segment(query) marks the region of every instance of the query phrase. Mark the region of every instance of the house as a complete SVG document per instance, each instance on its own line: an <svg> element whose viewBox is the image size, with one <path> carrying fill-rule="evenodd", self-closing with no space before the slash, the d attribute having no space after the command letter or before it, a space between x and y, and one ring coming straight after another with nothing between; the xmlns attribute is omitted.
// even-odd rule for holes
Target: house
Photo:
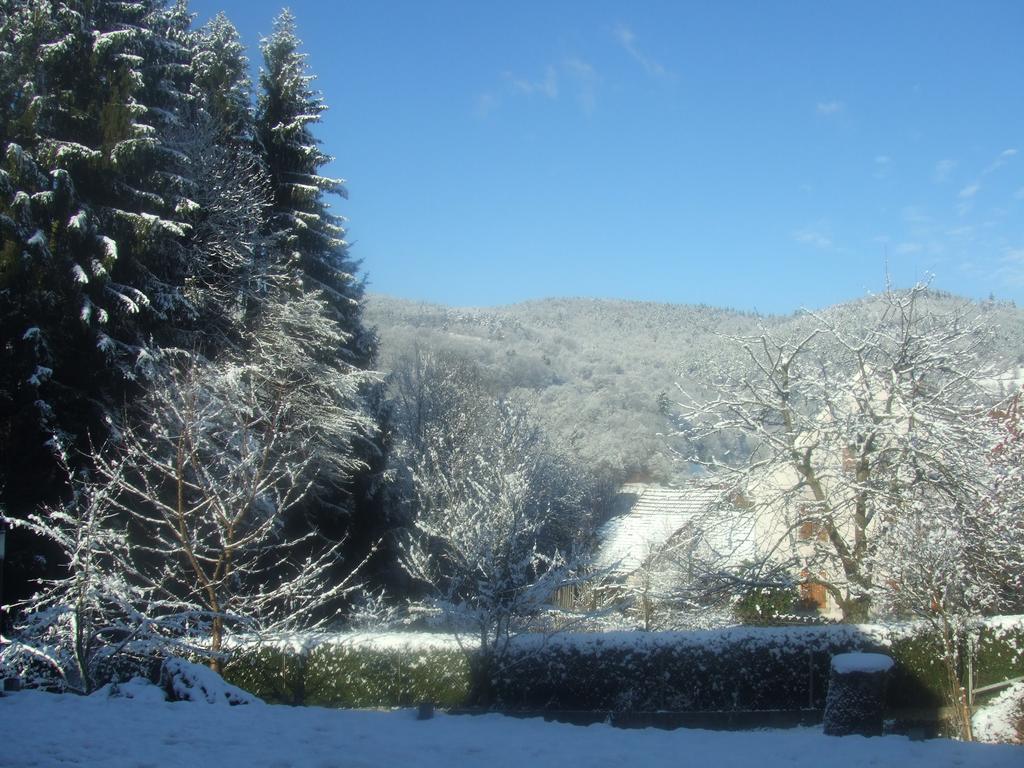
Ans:
<svg viewBox="0 0 1024 768"><path fill-rule="evenodd" d="M617 513L598 530L599 546L593 565L602 575L602 601L607 604L632 602L638 606L644 627L649 629L656 605L670 603L686 592L687 586L706 568L729 568L755 557L752 519L741 506L732 502L721 487L704 484L673 486L634 483L622 486L616 499Z"/></svg>
<svg viewBox="0 0 1024 768"><path fill-rule="evenodd" d="M900 515L900 509L912 509L914 495L928 492L931 483L956 482L959 462L942 459L968 446L979 456L969 424L983 418L985 403L998 403L989 413L995 418L1009 418L1014 404L1012 394L1020 391L1024 370L1016 367L989 378L974 380L964 387L965 403L954 420L948 415L958 406L954 400L936 410L934 396L922 396L922 376L899 378L891 371L864 365L845 385L818 396L825 405L810 417L795 415L793 432L777 431L773 457L747 476L744 491L756 510L755 538L761 550L788 551L797 564L791 574L799 580L802 602L829 618L863 618L875 587L886 584L884 560L872 560L872 547L885 530L879 523ZM942 425L966 425L962 431L945 429ZM901 459L909 454L917 457L914 463ZM927 504L920 495L917 504Z"/></svg>

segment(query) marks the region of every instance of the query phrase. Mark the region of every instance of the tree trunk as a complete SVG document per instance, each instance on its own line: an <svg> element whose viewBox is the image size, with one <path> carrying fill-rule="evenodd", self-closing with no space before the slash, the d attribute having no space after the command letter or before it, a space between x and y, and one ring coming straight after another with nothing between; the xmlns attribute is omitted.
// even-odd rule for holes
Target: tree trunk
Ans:
<svg viewBox="0 0 1024 768"><path fill-rule="evenodd" d="M223 620L220 616L216 616L213 620L211 631L211 655L209 663L210 668L219 675L223 675L223 659L222 654L223 632Z"/></svg>
<svg viewBox="0 0 1024 768"><path fill-rule="evenodd" d="M871 600L869 596L862 596L838 601L844 623L864 623L868 621L870 616Z"/></svg>
<svg viewBox="0 0 1024 768"><path fill-rule="evenodd" d="M960 661L963 657L962 650L962 639L943 615L941 626L942 659L946 674L947 700L954 712L953 723L957 730L957 736L966 741L973 741L972 709L968 693L961 683Z"/></svg>
<svg viewBox="0 0 1024 768"><path fill-rule="evenodd" d="M489 649L481 649L470 657L470 688L467 702L469 706L485 708L489 707L494 703L493 676L495 661L494 653Z"/></svg>

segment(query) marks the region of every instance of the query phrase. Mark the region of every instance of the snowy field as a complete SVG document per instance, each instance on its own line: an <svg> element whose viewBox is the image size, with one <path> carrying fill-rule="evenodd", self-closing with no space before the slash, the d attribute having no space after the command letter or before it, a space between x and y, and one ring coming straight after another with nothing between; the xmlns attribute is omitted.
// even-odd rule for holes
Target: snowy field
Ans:
<svg viewBox="0 0 1024 768"><path fill-rule="evenodd" d="M472 717L438 715L431 721L417 721L412 711L377 712L257 705L231 707L186 702L168 703L154 686L136 687L135 698L83 697L24 691L0 699L0 765L27 768L34 766L103 766L107 768L158 768L194 765L248 768L406 767L431 768L471 766L533 768L580 766L690 766L760 768L844 768L852 766L1019 768L1024 764L1024 747L960 743L942 740L912 742L902 737L824 737L818 728L733 733L690 730L621 730L605 725L582 727L489 715Z"/></svg>

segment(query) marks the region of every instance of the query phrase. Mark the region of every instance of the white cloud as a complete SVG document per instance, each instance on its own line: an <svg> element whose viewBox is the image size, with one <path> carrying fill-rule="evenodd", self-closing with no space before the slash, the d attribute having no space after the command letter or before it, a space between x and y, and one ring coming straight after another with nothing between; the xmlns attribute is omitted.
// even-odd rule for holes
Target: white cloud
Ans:
<svg viewBox="0 0 1024 768"><path fill-rule="evenodd" d="M1010 148L1002 151L996 158L996 159L985 168L982 173L984 175L990 174L1004 165L1011 159L1018 154L1018 150L1015 148Z"/></svg>
<svg viewBox="0 0 1024 768"><path fill-rule="evenodd" d="M636 43L636 37L631 28L623 24L619 24L613 29L613 33L620 46L652 76L662 78L668 76L668 72L664 66L639 49Z"/></svg>
<svg viewBox="0 0 1024 768"><path fill-rule="evenodd" d="M552 100L558 99L559 91L558 76L554 67L548 66L542 79L533 81L506 73L506 77L514 90L529 96L537 94Z"/></svg>
<svg viewBox="0 0 1024 768"><path fill-rule="evenodd" d="M933 220L924 207L916 205L911 205L904 208L902 212L902 217L904 221L910 224L928 224Z"/></svg>
<svg viewBox="0 0 1024 768"><path fill-rule="evenodd" d="M980 183L974 182L964 187L959 191L958 196L962 199L968 199L972 198L980 191L981 187Z"/></svg>
<svg viewBox="0 0 1024 768"><path fill-rule="evenodd" d="M477 98L474 111L477 117L481 119L485 119L493 113L499 104L497 97L493 93L487 92L483 92Z"/></svg>
<svg viewBox="0 0 1024 768"><path fill-rule="evenodd" d="M846 107L844 102L837 100L826 101L818 102L816 106L818 113L823 115L830 116L844 112Z"/></svg>
<svg viewBox="0 0 1024 768"><path fill-rule="evenodd" d="M594 68L584 60L574 57L568 57L558 64L545 67L543 76L537 79L531 79L508 72L503 74L505 92L516 96L530 98L539 98L554 102L558 101L564 96L574 96L584 111L590 114L595 108L600 77ZM478 97L476 112L479 117L485 117L500 104L500 100L490 92Z"/></svg>
<svg viewBox="0 0 1024 768"><path fill-rule="evenodd" d="M600 81L600 77L594 68L584 60L574 57L570 57L563 62L562 68L565 72L567 77L571 79L575 87L576 97L583 110L588 114L593 112L596 106L597 88Z"/></svg>
<svg viewBox="0 0 1024 768"><path fill-rule="evenodd" d="M956 161L949 159L942 159L935 164L932 176L932 181L938 185L946 181L956 165Z"/></svg>
<svg viewBox="0 0 1024 768"><path fill-rule="evenodd" d="M922 244L915 242L902 242L894 247L895 253L899 255L907 255L920 252L924 250L924 246Z"/></svg>
<svg viewBox="0 0 1024 768"><path fill-rule="evenodd" d="M805 228L795 232L794 237L795 241L801 244L820 249L830 249L833 245L833 241L828 235L817 229L813 228Z"/></svg>
<svg viewBox="0 0 1024 768"><path fill-rule="evenodd" d="M1004 251L993 273L994 278L1005 285L1024 286L1024 247L1011 247Z"/></svg>
<svg viewBox="0 0 1024 768"><path fill-rule="evenodd" d="M964 225L947 230L946 235L951 237L966 238L971 237L974 233L975 227L971 225Z"/></svg>
<svg viewBox="0 0 1024 768"><path fill-rule="evenodd" d="M580 79L587 80L596 79L596 72L590 64L578 58L571 57L566 60L564 65L566 70Z"/></svg>

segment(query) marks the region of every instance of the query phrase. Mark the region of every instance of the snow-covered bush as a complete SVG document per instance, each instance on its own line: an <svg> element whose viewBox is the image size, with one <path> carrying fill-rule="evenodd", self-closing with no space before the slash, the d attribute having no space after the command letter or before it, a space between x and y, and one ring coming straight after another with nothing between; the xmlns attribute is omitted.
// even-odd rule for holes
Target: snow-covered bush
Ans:
<svg viewBox="0 0 1024 768"><path fill-rule="evenodd" d="M181 634L182 617L153 597L153 592L138 576L123 524L117 520L104 489L74 476L63 461L74 494L64 506L47 508L23 520L7 518L10 523L54 544L63 557L64 576L40 581L34 594L18 605L7 642L0 646L0 677L18 677L24 686L88 694L112 680L125 680L137 674L148 675L161 658L170 639Z"/></svg>
<svg viewBox="0 0 1024 768"><path fill-rule="evenodd" d="M218 674L206 666L193 663L181 658L172 657L165 660L161 669L160 684L171 701L184 701L232 706L263 703L260 699L244 690L228 683Z"/></svg>
<svg viewBox="0 0 1024 768"><path fill-rule="evenodd" d="M792 616L798 597L793 587L766 585L748 589L735 600L732 607L735 618L744 624L759 625L781 623L783 617Z"/></svg>
<svg viewBox="0 0 1024 768"><path fill-rule="evenodd" d="M131 699L149 702L163 702L167 700L167 696L163 688L155 684L147 678L136 676L122 683L108 683L91 695L98 698L116 698Z"/></svg>
<svg viewBox="0 0 1024 768"><path fill-rule="evenodd" d="M995 743L999 742L1024 744L1024 682L1017 682L1007 688L986 705L975 710L972 723L974 736L977 741Z"/></svg>
<svg viewBox="0 0 1024 768"><path fill-rule="evenodd" d="M938 641L920 624L794 627L750 627L692 632L621 632L524 635L515 640L493 674L494 707L514 709L627 710L698 710L821 709L824 705L832 655L852 651L882 651L897 661L890 677L887 705L894 708L935 708L943 705L943 667L936 653ZM237 650L225 672L226 678L269 701L334 706L406 706L425 700L448 707L468 704L471 665L451 635L393 633L389 634L299 636ZM1010 617L989 622L981 629L974 668L976 684L981 685L1024 674L1024 618Z"/></svg>
<svg viewBox="0 0 1024 768"><path fill-rule="evenodd" d="M470 685L469 661L450 636L395 635L386 636L306 636L244 647L236 651L225 669L225 678L272 703L342 707L407 706L422 701L430 701L445 708L465 705Z"/></svg>
<svg viewBox="0 0 1024 768"><path fill-rule="evenodd" d="M922 623L890 625L839 625L808 627L751 627L687 633L625 633L565 634L546 639L531 635L514 642L495 674L494 689L497 705L505 708L585 710L618 709L646 710L817 709L823 708L832 655L854 651L884 652L897 661L889 682L888 705L895 708L922 708L943 706L945 669L936 651L941 645ZM981 684L1024 673L1024 624L1016 620L983 627L977 645L975 679Z"/></svg>

